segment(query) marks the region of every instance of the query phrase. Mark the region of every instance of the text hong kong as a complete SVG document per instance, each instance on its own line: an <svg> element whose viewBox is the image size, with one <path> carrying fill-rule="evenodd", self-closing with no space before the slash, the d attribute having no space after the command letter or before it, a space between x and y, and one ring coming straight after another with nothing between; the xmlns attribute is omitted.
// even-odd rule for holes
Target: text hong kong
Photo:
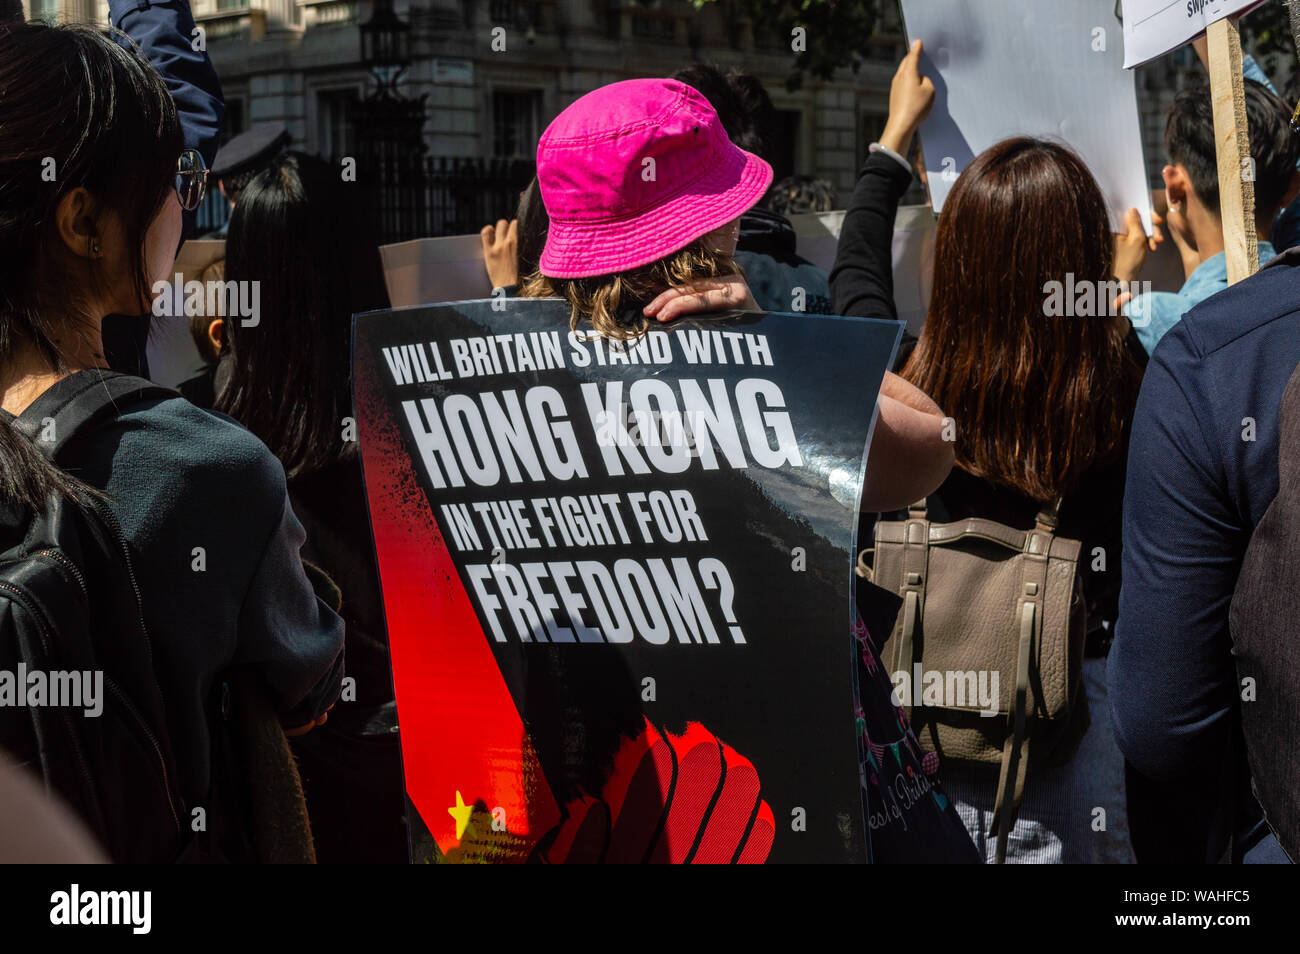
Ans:
<svg viewBox="0 0 1300 954"><path fill-rule="evenodd" d="M803 464L780 387L766 378L742 378L729 390L724 380L646 378L630 382L583 383L580 387L585 417L599 450L605 476L684 473L697 459L702 469L743 468L751 463L766 468ZM522 392L510 390L404 400L401 404L423 467L433 487L497 486L503 479L508 482L582 479L591 476L562 395L553 387L538 384Z"/></svg>
<svg viewBox="0 0 1300 954"><path fill-rule="evenodd" d="M803 462L786 400L777 382L758 376L712 377L670 374L668 348L645 347L641 355L610 344L601 365L613 355L660 366L652 378L523 387L505 382L497 389L414 398L400 401L419 465L436 491L545 483L544 495L438 503L448 543L460 554L483 553L484 561L468 560L461 566L493 640L556 643L746 644L735 610L735 587L727 563L706 552L710 538L691 489L618 490L617 481L651 475L683 476L697 461L699 474L725 469L802 467ZM761 336L735 336L734 348L682 347L684 364L771 365L767 343ZM398 386L451 377L430 341L427 362L420 346L385 349L385 358ZM552 356L534 348L539 369L558 369L564 362L556 346ZM589 480L590 493L559 493L558 483ZM614 550L597 556L561 558L557 550ZM486 356L471 376L501 373ZM408 375L405 368L428 364L431 372ZM471 369L457 359L457 376L470 376ZM524 363L525 351L516 345L515 360Z"/></svg>

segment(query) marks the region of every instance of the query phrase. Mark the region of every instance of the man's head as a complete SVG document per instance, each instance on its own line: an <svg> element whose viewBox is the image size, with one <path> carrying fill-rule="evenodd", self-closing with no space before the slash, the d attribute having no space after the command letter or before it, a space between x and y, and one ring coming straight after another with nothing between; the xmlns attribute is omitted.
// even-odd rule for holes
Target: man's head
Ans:
<svg viewBox="0 0 1300 954"><path fill-rule="evenodd" d="M776 113L772 100L756 76L738 68L731 68L725 71L712 64L696 63L675 73L673 79L692 87L706 98L717 113L731 141L737 146L770 162L773 144Z"/></svg>
<svg viewBox="0 0 1300 954"><path fill-rule="evenodd" d="M262 170L263 166L256 166L237 173L227 174L218 178L218 187L222 195L226 197L232 208L246 187Z"/></svg>
<svg viewBox="0 0 1300 954"><path fill-rule="evenodd" d="M217 182L219 189L233 207L243 191L259 173L280 156L289 145L291 137L287 127L280 123L261 123L232 138L220 148L214 160L210 174Z"/></svg>
<svg viewBox="0 0 1300 954"><path fill-rule="evenodd" d="M1165 136L1166 153L1170 164L1163 169L1170 208L1182 207L1190 223L1200 219L1220 225L1220 199L1213 116L1209 87L1180 92L1169 111ZM1283 101L1261 84L1247 79L1245 93L1253 173L1257 222L1267 231L1277 212L1295 196L1300 187L1296 164L1300 151L1300 140L1291 132L1289 123L1291 112Z"/></svg>
<svg viewBox="0 0 1300 954"><path fill-rule="evenodd" d="M833 184L826 180L804 175L789 176L774 184L767 195L766 204L770 211L788 217L795 214L825 212L830 211L835 207L836 190Z"/></svg>

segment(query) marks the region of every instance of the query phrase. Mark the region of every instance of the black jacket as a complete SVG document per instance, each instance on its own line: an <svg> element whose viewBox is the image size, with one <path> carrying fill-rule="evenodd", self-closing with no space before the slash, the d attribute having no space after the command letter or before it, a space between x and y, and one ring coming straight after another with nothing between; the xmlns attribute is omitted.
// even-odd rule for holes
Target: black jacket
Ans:
<svg viewBox="0 0 1300 954"><path fill-rule="evenodd" d="M873 152L863 165L841 228L835 263L830 275L833 314L898 320L893 296L892 243L898 204L912 182L912 173L887 154ZM904 329L894 366L897 371L907 362L917 338Z"/></svg>

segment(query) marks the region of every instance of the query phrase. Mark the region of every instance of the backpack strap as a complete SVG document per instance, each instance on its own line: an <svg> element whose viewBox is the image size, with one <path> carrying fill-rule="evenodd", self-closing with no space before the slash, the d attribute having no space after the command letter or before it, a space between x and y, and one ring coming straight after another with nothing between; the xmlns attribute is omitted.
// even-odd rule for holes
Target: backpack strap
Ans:
<svg viewBox="0 0 1300 954"><path fill-rule="evenodd" d="M1055 532L1058 522L1060 509L1063 504L1063 497L1058 497L1036 514L1036 522L1040 530Z"/></svg>
<svg viewBox="0 0 1300 954"><path fill-rule="evenodd" d="M86 369L61 379L45 391L12 422L14 426L37 445L48 458L57 463L75 441L132 406L150 400L178 397L180 392L156 385L145 379L103 369Z"/></svg>
<svg viewBox="0 0 1300 954"><path fill-rule="evenodd" d="M1017 658L1015 700L1011 731L1005 740L992 822L989 833L997 837L995 863L1004 864L1010 831L1016 819L1023 796L1027 772L1029 742L1027 728L1031 659L1037 658L1041 650L1042 611L1047 598L1047 573L1061 499L1058 498L1036 516L1036 528L1025 535L1022 588L1018 603L1020 622Z"/></svg>
<svg viewBox="0 0 1300 954"><path fill-rule="evenodd" d="M904 671L911 680L917 655L916 636L920 626L927 586L929 533L928 502L924 498L910 505L904 529L904 545L902 557L902 583L900 594L903 598L903 623L891 672ZM904 708L907 719L911 722L913 710L917 695L917 687L913 686L911 697Z"/></svg>

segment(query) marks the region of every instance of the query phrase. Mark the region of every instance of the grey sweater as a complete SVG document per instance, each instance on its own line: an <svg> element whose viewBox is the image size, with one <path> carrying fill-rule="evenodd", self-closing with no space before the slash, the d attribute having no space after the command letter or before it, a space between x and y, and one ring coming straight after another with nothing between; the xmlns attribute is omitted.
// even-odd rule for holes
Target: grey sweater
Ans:
<svg viewBox="0 0 1300 954"><path fill-rule="evenodd" d="M315 595L298 558L305 532L289 505L282 465L257 438L229 419L176 398L140 403L88 438L78 476L107 493L130 547L185 796L189 805L205 805L210 784L211 744L207 714L219 673L236 666L259 673L285 726L306 724L335 702L342 682L344 625Z"/></svg>

